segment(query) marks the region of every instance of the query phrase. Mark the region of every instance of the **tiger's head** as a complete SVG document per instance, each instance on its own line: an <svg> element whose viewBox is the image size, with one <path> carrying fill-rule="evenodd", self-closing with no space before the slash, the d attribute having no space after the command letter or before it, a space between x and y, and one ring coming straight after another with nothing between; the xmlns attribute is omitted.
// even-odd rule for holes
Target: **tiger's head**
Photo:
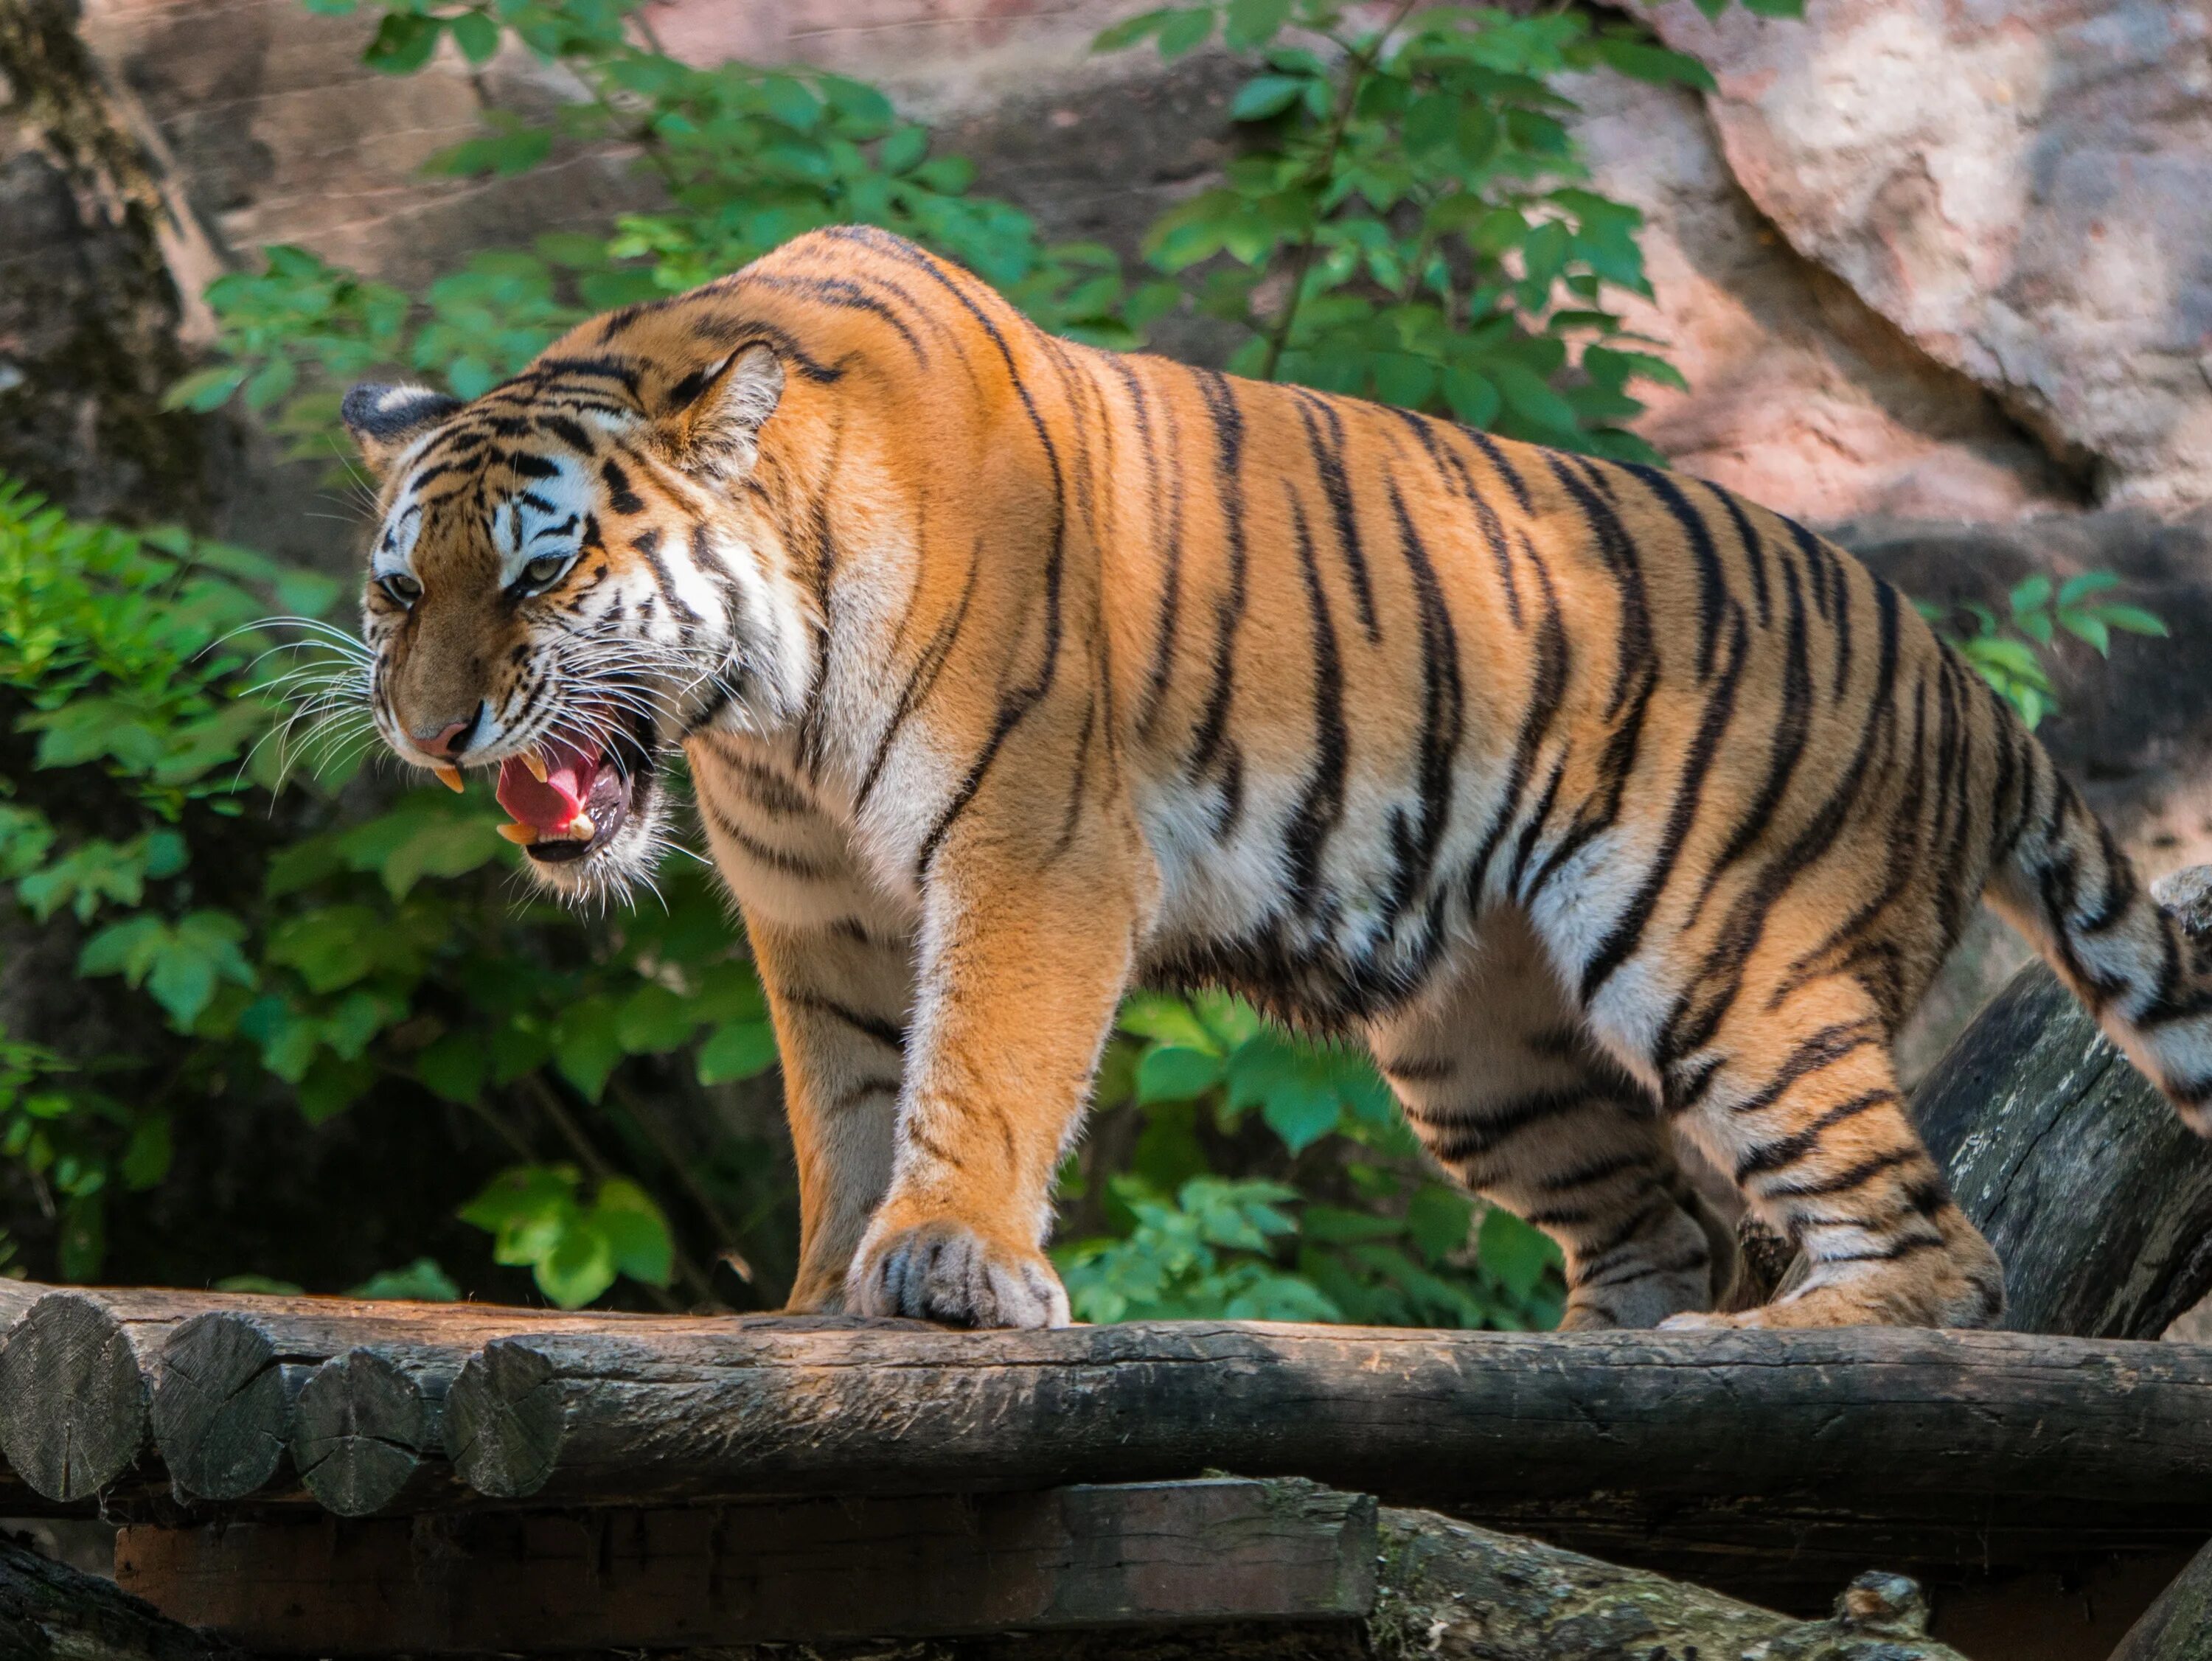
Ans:
<svg viewBox="0 0 2212 1661"><path fill-rule="evenodd" d="M414 386L357 385L343 400L343 416L380 488L363 607L371 713L380 736L399 757L463 789L462 769L496 769L496 796L537 878L574 898L621 889L647 875L659 851L666 813L660 766L682 739L711 722L767 726L795 712L811 676L810 619L762 489L746 488L758 460L760 432L781 402L785 379L775 349L757 342L684 375L644 374L617 361L549 359L469 404Z"/></svg>

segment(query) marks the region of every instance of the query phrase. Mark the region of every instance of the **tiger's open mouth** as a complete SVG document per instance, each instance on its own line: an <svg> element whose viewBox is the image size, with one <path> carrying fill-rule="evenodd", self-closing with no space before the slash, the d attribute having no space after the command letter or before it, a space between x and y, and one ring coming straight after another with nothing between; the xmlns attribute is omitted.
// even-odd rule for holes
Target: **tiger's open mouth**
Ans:
<svg viewBox="0 0 2212 1661"><path fill-rule="evenodd" d="M495 794L513 821L500 827L501 834L523 846L532 859L547 864L578 861L610 846L628 824L650 770L651 744L617 738L613 748L599 737L575 740L556 737L545 740L529 755L509 755L501 764Z"/></svg>

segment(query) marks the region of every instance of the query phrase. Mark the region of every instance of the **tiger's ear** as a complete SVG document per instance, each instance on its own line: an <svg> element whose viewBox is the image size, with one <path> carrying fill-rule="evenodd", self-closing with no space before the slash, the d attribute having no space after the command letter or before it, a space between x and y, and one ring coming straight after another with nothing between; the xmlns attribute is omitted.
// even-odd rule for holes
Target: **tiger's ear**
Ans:
<svg viewBox="0 0 2212 1661"><path fill-rule="evenodd" d="M739 349L723 360L676 383L670 390L668 406L660 421L664 439L677 464L690 471L726 479L739 478L750 470L757 458L759 431L778 405L786 375L772 348L756 342Z"/></svg>
<svg viewBox="0 0 2212 1661"><path fill-rule="evenodd" d="M394 460L415 441L463 407L459 400L422 386L364 384L351 387L343 400L340 414L372 473L380 478Z"/></svg>

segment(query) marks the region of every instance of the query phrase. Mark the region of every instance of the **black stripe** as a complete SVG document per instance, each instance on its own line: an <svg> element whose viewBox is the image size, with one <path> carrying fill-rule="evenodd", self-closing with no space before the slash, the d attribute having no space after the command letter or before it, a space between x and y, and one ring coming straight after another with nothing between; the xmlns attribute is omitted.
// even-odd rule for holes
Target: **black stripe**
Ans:
<svg viewBox="0 0 2212 1661"><path fill-rule="evenodd" d="M1343 698L1343 679L1336 636L1307 520L1295 488L1285 482L1285 494L1291 517L1294 539L1308 599L1313 633L1314 768L1285 834L1293 898L1302 913L1313 916L1320 901L1322 858L1328 837L1343 818L1348 742Z"/></svg>
<svg viewBox="0 0 2212 1661"><path fill-rule="evenodd" d="M1398 849L1397 876L1383 909L1385 930L1394 928L1399 914L1427 884L1449 818L1454 763L1463 734L1464 695L1455 630L1434 568L1393 476L1385 471L1386 489L1417 605L1420 631L1423 702L1419 754L1419 827L1407 845Z"/></svg>
<svg viewBox="0 0 2212 1661"><path fill-rule="evenodd" d="M1707 521L1663 471L1644 465L1624 463L1622 468L1644 483L1677 524L1689 543L1698 579L1698 635L1697 656L1698 674L1700 680L1710 678L1723 620L1726 593L1724 572Z"/></svg>
<svg viewBox="0 0 2212 1661"><path fill-rule="evenodd" d="M1730 602L1730 627L1727 662L1719 684L1707 700L1705 711L1684 764L1657 850L1642 882L1584 969L1578 994L1584 1007L1638 949L1660 893L1673 878L1680 852L1703 803L1705 787L1731 719L1748 653L1747 629L1741 609Z"/></svg>
<svg viewBox="0 0 2212 1661"><path fill-rule="evenodd" d="M1215 475L1220 494L1227 568L1225 592L1216 601L1211 693L1196 730L1187 766L1192 777L1201 776L1213 761L1224 740L1235 679L1235 638L1247 603L1245 528L1241 472L1243 437L1243 420L1233 391L1226 379L1210 370L1191 369L1191 374L1205 403L1215 436Z"/></svg>
<svg viewBox="0 0 2212 1661"><path fill-rule="evenodd" d="M906 1046L906 1034L902 1027L890 1021L862 1012L836 999L815 993L786 991L783 997L789 1005L832 1018L902 1055Z"/></svg>
<svg viewBox="0 0 2212 1661"><path fill-rule="evenodd" d="M1804 755L1810 734L1813 703L1808 625L1796 571L1784 563L1783 568L1787 621L1781 702L1765 776L1756 797L1740 818L1726 845L1710 869L1690 917L1693 923L1712 895L1722 876L1741 861L1759 839L1774 831L1773 819Z"/></svg>
<svg viewBox="0 0 2212 1661"><path fill-rule="evenodd" d="M1344 464L1344 427L1340 415L1328 403L1303 389L1294 389L1310 452L1322 492L1329 504L1340 555L1346 565L1360 625L1370 644L1379 640L1379 627L1364 548L1358 530L1355 500ZM1316 422L1316 415L1328 427L1326 439Z"/></svg>

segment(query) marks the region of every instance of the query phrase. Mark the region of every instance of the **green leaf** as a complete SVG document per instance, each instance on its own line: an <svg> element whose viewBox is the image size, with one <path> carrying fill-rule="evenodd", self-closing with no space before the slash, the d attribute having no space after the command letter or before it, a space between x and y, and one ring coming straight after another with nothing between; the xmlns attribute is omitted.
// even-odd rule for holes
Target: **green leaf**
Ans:
<svg viewBox="0 0 2212 1661"><path fill-rule="evenodd" d="M611 1286L617 1274L614 1247L604 1231L592 1220L574 1216L558 1232L548 1248L531 1264L534 1282L548 1299L561 1309L577 1309L594 1301Z"/></svg>
<svg viewBox="0 0 2212 1661"><path fill-rule="evenodd" d="M1507 408L1537 427L1571 433L1578 426L1572 407L1538 376L1516 363L1501 362L1493 365L1492 373Z"/></svg>
<svg viewBox="0 0 2212 1661"><path fill-rule="evenodd" d="M720 1025L701 1046L697 1056L696 1076L703 1086L749 1079L767 1070L778 1058L773 1028L765 1021L739 1021Z"/></svg>
<svg viewBox="0 0 2212 1661"><path fill-rule="evenodd" d="M1340 1107L1335 1093L1316 1083L1295 1079L1281 1082L1269 1091L1261 1104L1261 1119L1279 1136L1292 1155L1299 1153L1337 1128Z"/></svg>
<svg viewBox="0 0 2212 1661"><path fill-rule="evenodd" d="M1603 34L1589 42L1589 50L1607 66L1629 78L1657 84L1680 84L1701 91L1715 91L1717 86L1710 70L1694 57L1668 50L1643 39Z"/></svg>
<svg viewBox="0 0 2212 1661"><path fill-rule="evenodd" d="M469 11L453 18L448 26L455 44L469 62L475 64L483 64L496 54L500 41L500 28L491 17L481 11Z"/></svg>
<svg viewBox="0 0 2212 1661"><path fill-rule="evenodd" d="M455 1032L445 1034L423 1049L416 1058L416 1075L428 1088L444 1100L463 1104L477 1100L483 1088L489 1062L481 1040L472 1034Z"/></svg>
<svg viewBox="0 0 2212 1661"><path fill-rule="evenodd" d="M1291 0L1229 0L1224 23L1224 41L1232 52L1251 52L1268 45L1289 19Z"/></svg>
<svg viewBox="0 0 2212 1661"><path fill-rule="evenodd" d="M1492 1206L1485 1215L1478 1232L1477 1250L1480 1262L1516 1298L1528 1298L1546 1270L1559 1262L1558 1247L1546 1235L1504 1209Z"/></svg>
<svg viewBox="0 0 2212 1661"><path fill-rule="evenodd" d="M1299 100L1306 83L1299 78L1267 74L1249 81L1237 92L1231 106L1231 118L1241 122L1254 122L1273 118Z"/></svg>
<svg viewBox="0 0 2212 1661"><path fill-rule="evenodd" d="M2142 608L2128 604L2107 604L2098 608L2096 614L2109 627L2142 635L2166 638L2171 633L2166 623L2156 615Z"/></svg>
<svg viewBox="0 0 2212 1661"><path fill-rule="evenodd" d="M401 1268L380 1271L343 1294L350 1298L374 1300L391 1300L452 1303L460 1300L460 1288L434 1258L423 1255Z"/></svg>
<svg viewBox="0 0 2212 1661"><path fill-rule="evenodd" d="M2062 606L2073 606L2094 594L2105 591L2118 585L2121 580L2118 573L2108 570L2095 570L2077 574L2061 585L2057 592L2057 602Z"/></svg>
<svg viewBox="0 0 2212 1661"><path fill-rule="evenodd" d="M2038 573L2027 579L2013 588L2008 596L2008 603L2013 617L2017 620L2049 604L2053 592L2053 583L2047 575Z"/></svg>
<svg viewBox="0 0 2212 1661"><path fill-rule="evenodd" d="M649 982L641 986L623 1004L617 1020L618 1038L623 1048L632 1054L666 1052L688 1042L699 1020L689 1002L664 985Z"/></svg>
<svg viewBox="0 0 2212 1661"><path fill-rule="evenodd" d="M552 1035L554 1057L561 1072L586 1099L596 1101L624 1052L618 1015L614 1005L603 997L581 1000L561 1013Z"/></svg>
<svg viewBox="0 0 2212 1661"><path fill-rule="evenodd" d="M188 374L167 389L161 402L164 409L189 409L203 413L211 411L228 402L246 379L247 371L244 367L219 365Z"/></svg>
<svg viewBox="0 0 2212 1661"><path fill-rule="evenodd" d="M1157 33L1165 24L1180 14L1177 8L1159 8L1121 21L1101 31L1091 41L1091 51L1103 52L1127 49Z"/></svg>
<svg viewBox="0 0 2212 1661"><path fill-rule="evenodd" d="M225 1293L287 1297L301 1296L305 1289L300 1283L257 1273L242 1273L222 1277L216 1281L212 1289Z"/></svg>
<svg viewBox="0 0 2212 1661"><path fill-rule="evenodd" d="M1212 5L1178 9L1165 20L1158 32L1158 48L1163 58L1170 60L1193 51L1212 37L1215 19Z"/></svg>
<svg viewBox="0 0 2212 1661"><path fill-rule="evenodd" d="M410 74L424 67L434 52L442 29L440 21L433 17L410 13L387 13L363 55L363 61L379 72L392 75Z"/></svg>
<svg viewBox="0 0 2212 1661"><path fill-rule="evenodd" d="M1138 1099L1144 1103L1190 1100L1217 1086L1224 1075L1221 1057L1210 1051L1170 1045L1152 1047L1145 1053L1137 1070Z"/></svg>
<svg viewBox="0 0 2212 1661"><path fill-rule="evenodd" d="M1442 1260L1466 1246L1474 1215L1474 1203L1464 1193L1433 1182L1422 1186L1407 1203L1407 1231L1425 1258L1432 1263Z"/></svg>
<svg viewBox="0 0 2212 1661"><path fill-rule="evenodd" d="M673 1241L665 1217L656 1203L634 1182L611 1176L600 1184L589 1219L606 1240L617 1270L632 1278L653 1286L666 1286L673 1274Z"/></svg>

